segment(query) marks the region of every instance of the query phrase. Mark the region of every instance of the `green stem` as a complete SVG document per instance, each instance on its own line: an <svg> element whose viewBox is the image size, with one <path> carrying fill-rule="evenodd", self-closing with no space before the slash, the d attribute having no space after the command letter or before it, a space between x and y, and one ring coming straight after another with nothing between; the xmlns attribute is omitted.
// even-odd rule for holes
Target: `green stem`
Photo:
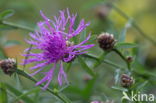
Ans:
<svg viewBox="0 0 156 103"><path fill-rule="evenodd" d="M128 20L132 19L132 25L135 29L136 28L137 31L146 39L155 45L156 45L156 41L151 38L148 36L146 35L149 35L143 32L143 31L135 21L130 17L119 8L114 4L112 3L109 5L112 5L113 9L123 17L127 20Z"/></svg>
<svg viewBox="0 0 156 103"><path fill-rule="evenodd" d="M67 103L71 103L71 101L69 100L63 95L58 94L58 92L55 92L49 88L46 89L46 90L61 100L62 102ZM30 76L25 72L21 70L17 69L16 73L17 72L20 76L21 75L30 80L34 82L35 84L37 81L37 80ZM45 85L40 85L42 87Z"/></svg>
<svg viewBox="0 0 156 103"><path fill-rule="evenodd" d="M120 51L116 49L111 49L118 54L126 63L127 64L127 68L130 70L131 69L130 65L130 61L129 63L126 58Z"/></svg>
<svg viewBox="0 0 156 103"><path fill-rule="evenodd" d="M112 62L108 60L103 60L102 62L117 68L124 69L125 69L125 68L119 65ZM91 54L84 54L81 56L84 56L95 60L99 61L98 57L95 56ZM127 67L130 69L130 64L122 54L117 50L119 52L116 52L120 54L120 57L121 55L123 59L124 57L124 62L126 60Z"/></svg>
<svg viewBox="0 0 156 103"><path fill-rule="evenodd" d="M124 67L119 66L119 65L112 62L108 60L103 60L102 62L117 68L124 69ZM99 61L98 57L95 56L91 54L83 54L82 56L86 57Z"/></svg>
<svg viewBox="0 0 156 103"><path fill-rule="evenodd" d="M109 53L107 52L103 52L102 55L101 54L99 58L98 56L98 61L94 63L93 69L94 68L95 68L101 64L102 63L101 60L102 62L105 58L105 56Z"/></svg>
<svg viewBox="0 0 156 103"><path fill-rule="evenodd" d="M2 21L2 24L13 27L16 29L21 29L26 30L32 32L35 30L28 27L21 25L10 22L6 21Z"/></svg>

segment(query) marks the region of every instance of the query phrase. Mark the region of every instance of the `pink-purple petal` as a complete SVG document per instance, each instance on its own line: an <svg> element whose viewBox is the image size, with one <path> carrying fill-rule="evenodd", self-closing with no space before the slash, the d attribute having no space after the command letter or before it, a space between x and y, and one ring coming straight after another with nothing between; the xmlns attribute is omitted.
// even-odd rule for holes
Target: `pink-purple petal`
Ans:
<svg viewBox="0 0 156 103"><path fill-rule="evenodd" d="M46 89L50 83L53 77L55 68L56 68L56 63L59 63L60 61L60 69L58 75L58 81L59 85L62 85L64 81L67 82L67 76L63 68L63 62L68 62L72 60L78 55L79 55L83 54L87 52L86 50L94 46L93 44L87 45L83 45L89 40L90 36L90 33L88 36L85 40L78 44L77 45L67 46L66 42L72 40L71 38L77 35L81 34L81 33L85 28L91 24L89 22L85 23L84 19L82 19L77 27L78 28L74 28L75 22L77 15L78 14L70 14L68 8L64 11L60 11L58 17L54 16L54 19L52 20L45 16L45 15L41 10L40 13L43 19L44 20L37 23L38 29L32 33L29 34L32 39L33 40L26 40L27 43L33 45L33 48L32 46L31 50L34 49L38 50L38 53L35 53L31 51L29 54L26 53L22 56L29 57L27 60L24 60L24 64L35 63L39 63L29 69L34 70L34 71L31 75L31 76L35 75L39 73L42 73L44 76L40 81L35 84L38 85L39 85L46 82L45 87L44 85L43 89ZM51 64L54 64L53 68L52 68L47 72L43 73L43 69L48 69L44 67ZM25 51L26 52L30 50L28 47Z"/></svg>

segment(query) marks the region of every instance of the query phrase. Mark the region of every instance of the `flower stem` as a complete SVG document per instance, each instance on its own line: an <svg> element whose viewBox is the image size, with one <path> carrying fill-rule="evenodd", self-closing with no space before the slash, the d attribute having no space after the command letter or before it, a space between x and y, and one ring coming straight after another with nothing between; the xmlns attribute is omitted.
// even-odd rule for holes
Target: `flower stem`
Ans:
<svg viewBox="0 0 156 103"><path fill-rule="evenodd" d="M149 35L143 32L143 31L135 21L130 17L119 8L114 4L112 3L109 5L112 5L113 9L123 17L127 20L128 20L132 19L132 25L135 29L136 28L137 31L146 39L155 45L156 45L156 41L151 38L148 36L146 35Z"/></svg>
<svg viewBox="0 0 156 103"><path fill-rule="evenodd" d="M108 60L103 60L102 62L117 68L124 69L124 67L119 66L119 65L112 62ZM91 54L83 54L82 56L86 57L99 61L99 58Z"/></svg>
<svg viewBox="0 0 156 103"><path fill-rule="evenodd" d="M127 64L127 68L130 70L131 69L130 64L130 62L128 62L124 55L118 50L116 49L111 49L118 54L126 63Z"/></svg>
<svg viewBox="0 0 156 103"><path fill-rule="evenodd" d="M68 99L66 98L68 97L63 96L65 95L59 94L57 93L59 92L55 92L49 88L46 89L46 90L58 98L64 103L70 103L72 102ZM23 76L28 79L34 82L35 84L37 81L37 80L30 76L25 72L21 70L17 69L16 73ZM40 85L40 87L43 87L43 85Z"/></svg>

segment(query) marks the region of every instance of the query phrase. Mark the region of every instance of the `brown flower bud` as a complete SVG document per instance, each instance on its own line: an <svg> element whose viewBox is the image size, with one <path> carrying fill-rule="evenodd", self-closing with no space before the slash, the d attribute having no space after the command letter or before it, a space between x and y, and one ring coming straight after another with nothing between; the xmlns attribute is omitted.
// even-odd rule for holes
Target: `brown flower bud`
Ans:
<svg viewBox="0 0 156 103"><path fill-rule="evenodd" d="M102 48L104 50L109 50L113 49L113 48L115 44L116 40L115 40L113 35L108 33L104 33L100 34L97 38L100 48Z"/></svg>
<svg viewBox="0 0 156 103"><path fill-rule="evenodd" d="M9 59L1 60L0 62L0 66L4 73L10 75L11 75L16 71L17 67L16 60L12 58L7 58Z"/></svg>
<svg viewBox="0 0 156 103"><path fill-rule="evenodd" d="M130 87L132 85L134 81L132 77L131 77L126 74L122 74L121 79L121 85L126 88Z"/></svg>
<svg viewBox="0 0 156 103"><path fill-rule="evenodd" d="M128 56L127 59L128 62L132 62L133 61L133 57L132 56Z"/></svg>

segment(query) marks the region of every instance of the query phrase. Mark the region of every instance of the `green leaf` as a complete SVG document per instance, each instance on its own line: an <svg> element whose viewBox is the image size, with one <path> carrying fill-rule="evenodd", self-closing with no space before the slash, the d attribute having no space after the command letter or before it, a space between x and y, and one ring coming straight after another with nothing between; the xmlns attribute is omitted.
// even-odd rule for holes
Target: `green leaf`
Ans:
<svg viewBox="0 0 156 103"><path fill-rule="evenodd" d="M68 93L77 94L83 95L83 90L77 86L71 86L73 85L69 86L66 90Z"/></svg>
<svg viewBox="0 0 156 103"><path fill-rule="evenodd" d="M7 30L14 29L14 27L3 24L0 24L0 30Z"/></svg>
<svg viewBox="0 0 156 103"><path fill-rule="evenodd" d="M137 86L137 90L139 90L139 91L143 89L148 83L148 81L146 81L142 83L141 82L139 86Z"/></svg>
<svg viewBox="0 0 156 103"><path fill-rule="evenodd" d="M7 92L6 93L6 88L4 83L0 83L0 103L8 103Z"/></svg>
<svg viewBox="0 0 156 103"><path fill-rule="evenodd" d="M58 92L61 92L66 89L70 86L70 83L68 83L68 84L59 89Z"/></svg>
<svg viewBox="0 0 156 103"><path fill-rule="evenodd" d="M98 57L94 56L96 55L90 54L84 53L86 54L81 55L83 56L97 61L99 60Z"/></svg>
<svg viewBox="0 0 156 103"><path fill-rule="evenodd" d="M95 76L95 74L93 70L87 65L83 59L79 56L78 59L83 69L92 76Z"/></svg>
<svg viewBox="0 0 156 103"><path fill-rule="evenodd" d="M40 91L40 88L36 87L38 88L35 88L31 90L20 95L14 100L15 102L23 98L24 97L37 92Z"/></svg>
<svg viewBox="0 0 156 103"><path fill-rule="evenodd" d="M93 80L88 81L87 85L86 86L83 91L83 95L85 96L83 96L87 101L91 95L93 91L93 88L96 82L97 76L92 79Z"/></svg>
<svg viewBox="0 0 156 103"><path fill-rule="evenodd" d="M86 29L80 34L80 38L79 42L82 42L84 39L85 41L85 39L87 36Z"/></svg>
<svg viewBox="0 0 156 103"><path fill-rule="evenodd" d="M101 64L108 52L103 52L102 55L101 54L98 58L98 61L95 62L93 66L93 68L95 68Z"/></svg>
<svg viewBox="0 0 156 103"><path fill-rule="evenodd" d="M93 42L96 41L97 37L97 35L91 35L90 40L89 38L89 42Z"/></svg>
<svg viewBox="0 0 156 103"><path fill-rule="evenodd" d="M117 84L119 82L120 78L120 71L121 73L120 69L116 69L115 72L115 84Z"/></svg>
<svg viewBox="0 0 156 103"><path fill-rule="evenodd" d="M133 73L136 73L134 74L142 77L145 78L153 77L151 78L156 78L156 76L155 72L148 71L150 70L146 67L146 68L139 63L140 62L135 61L134 63L135 67L136 68L138 69L133 69Z"/></svg>
<svg viewBox="0 0 156 103"><path fill-rule="evenodd" d="M0 20L6 19L7 18L13 15L14 14L14 10L6 10L0 13Z"/></svg>
<svg viewBox="0 0 156 103"><path fill-rule="evenodd" d="M68 103L71 103L71 101L64 95L60 93L59 94L55 94L57 93L49 88L45 89L53 95L57 97L61 100L64 101L68 101ZM23 76L28 79L36 83L38 81L36 79L30 76L30 75L23 71L19 69L17 69L16 72L17 73L22 76ZM38 86L43 87L45 86L42 84ZM28 103L29 103L29 102L28 101ZM31 102L30 101L30 103L31 103Z"/></svg>
<svg viewBox="0 0 156 103"><path fill-rule="evenodd" d="M68 63L66 65L66 72L68 73L71 68L72 64L72 62Z"/></svg>
<svg viewBox="0 0 156 103"><path fill-rule="evenodd" d="M134 48L138 46L137 44L133 43L117 43L115 46L115 48L119 49L123 49Z"/></svg>
<svg viewBox="0 0 156 103"><path fill-rule="evenodd" d="M3 24L7 26L11 27L15 29L21 29L33 32L35 30L26 26L14 23L6 21L2 21L2 25Z"/></svg>
<svg viewBox="0 0 156 103"><path fill-rule="evenodd" d="M124 28L122 30L120 36L119 34L119 38L118 41L120 42L124 42L125 40L127 31L130 26L132 22L132 20L129 20L126 24Z"/></svg>
<svg viewBox="0 0 156 103"><path fill-rule="evenodd" d="M23 94L23 93L12 86L8 84L5 84L8 90L14 94L14 95L19 96ZM23 96L21 99L25 101L27 103L33 103L33 99L32 101L28 96Z"/></svg>
<svg viewBox="0 0 156 103"><path fill-rule="evenodd" d="M18 90L22 90L21 82L20 77L17 73L14 74L14 78L16 81L16 88L18 88ZM17 60L16 59L16 61L17 61Z"/></svg>
<svg viewBox="0 0 156 103"><path fill-rule="evenodd" d="M8 47L18 45L20 44L20 42L15 40L10 40L4 43L5 48L6 47Z"/></svg>
<svg viewBox="0 0 156 103"><path fill-rule="evenodd" d="M112 90L113 89L126 92L129 91L125 88L116 86L112 86Z"/></svg>

